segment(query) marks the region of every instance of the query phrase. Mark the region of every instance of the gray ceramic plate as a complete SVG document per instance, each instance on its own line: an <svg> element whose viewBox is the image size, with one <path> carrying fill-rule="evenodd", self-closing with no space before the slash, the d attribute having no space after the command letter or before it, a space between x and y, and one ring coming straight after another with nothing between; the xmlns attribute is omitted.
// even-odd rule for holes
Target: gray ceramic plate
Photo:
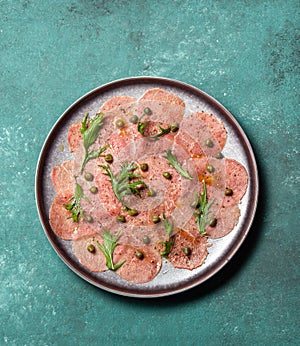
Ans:
<svg viewBox="0 0 300 346"><path fill-rule="evenodd" d="M115 81L102 86L90 92L78 100L63 113L49 133L41 152L37 167L36 180L36 197L39 216L47 237L60 258L78 275L95 286L117 294L135 297L153 297L166 296L184 291L202 283L215 274L231 259L243 242L249 230L255 214L258 196L258 179L256 163L250 144L244 132L233 116L217 101L202 91L190 85L174 80L151 77L137 77ZM50 173L55 165L73 157L67 150L62 150L62 146L68 149L67 138L68 127L74 122L81 121L85 113L95 114L103 102L116 95L127 95L139 98L148 88L161 87L180 96L186 103L187 114L194 111L205 111L213 114L223 122L228 134L227 142L223 152L226 157L234 158L244 165L249 174L249 182L247 190L240 206L241 210L241 216L238 224L230 234L221 239L209 241L214 244L209 249L208 257L202 266L192 271L174 268L170 263L164 262L161 271L155 279L145 284L135 284L127 282L111 271L100 273L94 273L85 269L74 256L71 249L71 242L62 240L56 237L51 228L48 217L51 204L55 194L50 177Z"/></svg>

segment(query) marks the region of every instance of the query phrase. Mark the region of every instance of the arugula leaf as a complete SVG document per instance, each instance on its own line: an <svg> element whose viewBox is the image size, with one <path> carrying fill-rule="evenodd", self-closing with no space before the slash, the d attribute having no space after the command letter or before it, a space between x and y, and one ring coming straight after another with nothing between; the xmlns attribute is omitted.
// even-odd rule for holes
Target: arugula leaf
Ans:
<svg viewBox="0 0 300 346"><path fill-rule="evenodd" d="M103 245L98 242L96 243L98 247L104 255L106 259L106 265L109 269L114 271L121 267L125 262L125 261L119 262L121 263L115 264L113 262L113 254L115 249L118 244L119 234L120 236L120 231L114 236L112 236L109 230L105 230L103 234L101 236L104 242Z"/></svg>
<svg viewBox="0 0 300 346"><path fill-rule="evenodd" d="M74 222L79 222L83 215L83 211L80 204L80 199L85 198L88 202L88 198L84 195L82 188L77 182L76 177L75 178L75 191L74 195L70 198L70 203L64 205L67 210L71 212L71 216L68 219L72 218Z"/></svg>
<svg viewBox="0 0 300 346"><path fill-rule="evenodd" d="M171 125L164 129L165 128L162 128L159 124L158 126L161 131L161 132L156 135L152 136L149 136L149 138L158 138L162 136L171 132L171 127L172 129Z"/></svg>
<svg viewBox="0 0 300 346"><path fill-rule="evenodd" d="M138 130L138 132L142 134L144 136L145 136L144 134L144 130L145 128L148 124L148 122L141 122L142 118L147 114L143 114L138 120L137 126Z"/></svg>
<svg viewBox="0 0 300 346"><path fill-rule="evenodd" d="M121 170L118 176L113 173L108 165L98 165L101 167L107 172L103 174L109 175L110 179L111 185L116 198L122 203L126 210L132 209L124 202L124 197L130 194L136 194L140 196L140 187L146 187L147 185L142 180L128 182L133 179L140 178L140 175L134 173L135 166L133 162L125 162L121 166Z"/></svg>
<svg viewBox="0 0 300 346"><path fill-rule="evenodd" d="M178 172L181 175L187 179L191 180L194 178L192 178L187 170L184 170L178 161L177 157L171 153L171 152L170 148L166 153L167 155L163 157L166 158L168 160L168 164L174 167Z"/></svg>
<svg viewBox="0 0 300 346"><path fill-rule="evenodd" d="M88 151L90 146L95 142L99 135L100 129L103 124L104 113L97 113L95 117L87 124L88 118L88 113L86 113L86 115L82 123L81 131L83 139L83 143L85 151L84 157L82 162L80 171L82 172L87 162L92 159L99 157L103 151L104 152L107 149L108 145L105 146L101 148L96 151L92 150L91 152Z"/></svg>
<svg viewBox="0 0 300 346"><path fill-rule="evenodd" d="M205 235L206 233L205 229L208 224L213 220L213 216L210 215L210 209L213 203L214 203L214 199L209 202L207 200L207 196L206 183L204 179L203 181L203 194L199 193L199 196L200 197L196 196L196 200L197 210L194 214L195 217L198 230L201 235Z"/></svg>
<svg viewBox="0 0 300 346"><path fill-rule="evenodd" d="M161 255L165 258L167 258L172 249L175 239L171 239L171 234L173 230L173 223L167 220L164 214L162 219L163 221L163 225L166 231L168 236L168 240L164 242L159 242L165 246L164 250L161 253Z"/></svg>
<svg viewBox="0 0 300 346"><path fill-rule="evenodd" d="M156 135L152 136L146 136L144 133L144 131L149 122L144 122L140 121L147 115L150 115L145 113L138 119L138 120L137 126L138 132L142 134L144 136L149 138L156 139L166 134L171 132L172 128L172 125L171 125L164 129L164 128L159 125L158 126L161 131L161 132Z"/></svg>

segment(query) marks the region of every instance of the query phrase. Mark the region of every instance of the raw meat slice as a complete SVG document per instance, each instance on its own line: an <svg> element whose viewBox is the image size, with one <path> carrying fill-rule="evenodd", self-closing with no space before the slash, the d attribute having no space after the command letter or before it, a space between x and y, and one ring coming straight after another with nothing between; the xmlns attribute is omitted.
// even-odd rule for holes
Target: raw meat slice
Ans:
<svg viewBox="0 0 300 346"><path fill-rule="evenodd" d="M214 227L207 227L206 231L208 236L213 239L219 238L223 237L232 231L237 224L240 216L240 210L238 206L236 205L232 205L234 206L224 208L224 207L220 208L216 216L217 221L217 225Z"/></svg>
<svg viewBox="0 0 300 346"><path fill-rule="evenodd" d="M226 142L227 135L226 130L222 122L217 119L213 114L209 114L204 112L201 112L197 113L198 116L209 128L214 137L217 141L221 151L224 147Z"/></svg>
<svg viewBox="0 0 300 346"><path fill-rule="evenodd" d="M177 268L187 269L191 270L196 268L202 265L206 258L208 253L207 249L210 245L207 241L207 237L199 235L195 237L182 230L181 230L173 236L175 240L174 244L171 251L168 256L168 260ZM190 249L191 253L187 255L185 254L183 249L184 247Z"/></svg>
<svg viewBox="0 0 300 346"><path fill-rule="evenodd" d="M115 272L119 275L126 280L130 282L139 283L145 283L153 280L160 270L162 263L160 254L151 246L146 246L142 248L138 248L128 245L119 245L115 248L113 259L114 263L118 263L124 260L127 261ZM136 250L143 252L143 258L141 259L136 256Z"/></svg>
<svg viewBox="0 0 300 346"><path fill-rule="evenodd" d="M71 214L64 206L64 204L70 203L71 196L61 196L57 195L54 199L51 206L49 214L50 220L50 224L53 231L59 238L66 240L70 240L73 238L73 234L78 224L73 221L73 220L69 218Z"/></svg>
<svg viewBox="0 0 300 346"><path fill-rule="evenodd" d="M51 176L52 182L57 194L61 196L69 196L73 194L74 194L75 189L74 176L74 161L72 160L69 160L65 161L61 164L54 167L51 173Z"/></svg>
<svg viewBox="0 0 300 346"><path fill-rule="evenodd" d="M174 94L163 89L157 88L153 88L146 91L139 100L147 100L163 102L167 103L172 104L178 105L184 108L185 107L185 103L184 102L181 98Z"/></svg>
<svg viewBox="0 0 300 346"><path fill-rule="evenodd" d="M106 261L105 257L99 248L98 249L97 242L103 245L103 241L100 235L96 233L92 234L94 235L85 236L73 241L72 247L75 255L81 264L87 269L94 272L102 272L107 270ZM93 252L88 251L88 247L92 245L95 248Z"/></svg>
<svg viewBox="0 0 300 346"><path fill-rule="evenodd" d="M109 112L115 109L120 109L122 106L127 105L136 101L136 98L128 96L118 96L111 98L105 102L103 104L100 108L99 112L100 112L104 113Z"/></svg>
<svg viewBox="0 0 300 346"><path fill-rule="evenodd" d="M240 163L235 160L231 159L225 159L226 184L225 187L231 189L233 192L232 196L224 196L223 206L225 207L232 206L240 202L245 193L247 189L248 179L248 175L246 170L244 166Z"/></svg>
<svg viewBox="0 0 300 346"><path fill-rule="evenodd" d="M183 132L190 136L194 141L198 142L205 155L208 156L215 157L220 151L221 153L221 148L218 141L215 137L214 134L206 123L200 119L198 112L187 115L189 116L184 117L180 125L179 132L179 137Z"/></svg>
<svg viewBox="0 0 300 346"><path fill-rule="evenodd" d="M82 140L82 135L80 131L80 130L82 126L81 120L80 122L77 122L71 125L68 131L68 135L67 137L69 145L70 152L75 152L78 148L79 147Z"/></svg>

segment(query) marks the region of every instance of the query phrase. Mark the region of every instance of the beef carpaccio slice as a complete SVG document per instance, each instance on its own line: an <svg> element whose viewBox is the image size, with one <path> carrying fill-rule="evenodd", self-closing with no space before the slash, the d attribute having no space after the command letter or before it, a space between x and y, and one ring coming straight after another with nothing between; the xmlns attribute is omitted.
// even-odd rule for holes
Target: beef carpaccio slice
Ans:
<svg viewBox="0 0 300 346"><path fill-rule="evenodd" d="M82 163L85 150L81 130L81 122L74 123L69 128L68 139L70 150L74 155L74 160L68 160L54 167L51 176L56 193L50 211L50 223L54 233L63 240L72 240L74 254L82 265L89 270L97 272L106 271L105 258L98 248L96 242L104 243L101 234L105 229L115 234L120 231L120 236L113 257L115 263L126 262L115 272L126 280L135 283L144 283L150 281L159 273L162 263L162 254L163 243L169 240L163 221L164 217L172 223L171 239L175 241L167 259L176 268L193 270L203 264L208 254L209 240L223 237L232 231L237 224L240 216L239 204L246 191L248 183L248 175L244 166L236 160L224 157L220 154L225 146L227 134L223 123L213 115L203 112L187 113L184 100L170 92L157 87L146 91L139 99L124 95L116 96L99 105L99 112L104 116L99 135L87 150L96 152L99 148L106 147L105 151L98 157L90 159L82 171ZM130 194L118 199L112 186L112 181L103 167L108 166L115 177L119 175L124 162L132 162L136 167L135 172L145 184L139 194ZM199 234L195 219L195 198L204 191L204 181L207 189L207 200L212 202L209 212L210 219L217 219L213 226L206 224L205 235ZM71 214L65 207L73 198L76 183L80 185L84 195L80 200L82 211L82 218L76 223L70 218ZM181 172L169 162L166 156L168 150L176 156ZM131 217L125 205L137 210L137 215ZM229 187L233 192L231 196L225 196L224 191ZM92 243L95 247L95 252L90 252L86 249ZM107 163L105 157L109 153L113 158L112 162ZM125 223L116 221L120 215L125 217ZM146 171L141 169L141 163L149 165ZM136 251L143 252L143 258L136 257ZM171 174L171 179L167 179L162 175L167 172ZM184 246L192 251L188 255L183 251ZM156 137L161 131L169 128L164 135ZM92 179L85 179L86 172L92 174ZM183 175L182 171L188 172L190 179ZM179 128L171 131L171 125ZM139 126L144 123L143 133ZM90 125L91 115L86 125ZM158 223L153 221L158 216Z"/></svg>
<svg viewBox="0 0 300 346"><path fill-rule="evenodd" d="M84 236L73 241L73 250L75 255L78 259L81 264L86 268L91 271L98 272L107 271L106 261L105 257L98 247L97 242L102 245L103 241L101 237L97 232L95 234ZM88 251L88 247L92 245L93 247L92 251Z"/></svg>
<svg viewBox="0 0 300 346"><path fill-rule="evenodd" d="M161 268L162 260L160 255L154 248L150 246L146 246L142 248L137 248L130 245L118 245L115 250L113 258L114 262L117 263L124 261L126 262L117 270L117 274L126 280L131 282L138 283L144 283L150 281L157 275ZM138 258L136 254L139 250L142 254L142 258Z"/></svg>
<svg viewBox="0 0 300 346"><path fill-rule="evenodd" d="M207 241L207 237L199 235L193 236L186 232L181 230L174 235L174 244L170 253L168 256L168 260L177 268L186 269L192 270L202 265L206 258L208 253L207 249L210 245ZM184 248L189 249L190 253L184 253Z"/></svg>

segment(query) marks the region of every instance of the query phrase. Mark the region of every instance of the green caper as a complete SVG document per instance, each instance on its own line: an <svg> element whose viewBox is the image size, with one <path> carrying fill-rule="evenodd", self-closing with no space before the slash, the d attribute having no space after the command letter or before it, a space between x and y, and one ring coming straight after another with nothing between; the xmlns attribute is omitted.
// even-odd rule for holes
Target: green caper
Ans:
<svg viewBox="0 0 300 346"><path fill-rule="evenodd" d="M148 171L148 167L149 168L147 163L143 163L141 164L140 165L140 169L145 172L146 171Z"/></svg>
<svg viewBox="0 0 300 346"><path fill-rule="evenodd" d="M210 221L209 226L212 227L216 227L217 223L217 219L215 218L214 218Z"/></svg>
<svg viewBox="0 0 300 346"><path fill-rule="evenodd" d="M187 246L183 246L185 247L182 247L182 250L184 254L188 256L191 255L192 250L191 249L191 248Z"/></svg>
<svg viewBox="0 0 300 346"><path fill-rule="evenodd" d="M118 119L116 122L116 127L119 128L123 128L125 125L124 121L122 119Z"/></svg>
<svg viewBox="0 0 300 346"><path fill-rule="evenodd" d="M96 194L98 192L98 188L96 186L92 186L90 189L90 191L91 193Z"/></svg>
<svg viewBox="0 0 300 346"><path fill-rule="evenodd" d="M160 218L159 215L153 215L152 219L153 223L159 223L160 222Z"/></svg>
<svg viewBox="0 0 300 346"><path fill-rule="evenodd" d="M92 244L91 244L87 246L87 250L92 253L95 252L95 246Z"/></svg>
<svg viewBox="0 0 300 346"><path fill-rule="evenodd" d="M214 146L214 143L213 142L210 138L205 140L205 145L210 148Z"/></svg>
<svg viewBox="0 0 300 346"><path fill-rule="evenodd" d="M86 172L84 176L85 180L90 181L92 181L94 177L91 173L87 172Z"/></svg>
<svg viewBox="0 0 300 346"><path fill-rule="evenodd" d="M214 167L210 164L207 164L206 166L206 170L211 173L214 171Z"/></svg>
<svg viewBox="0 0 300 346"><path fill-rule="evenodd" d="M169 180L173 177L172 176L169 172L163 172L163 177Z"/></svg>
<svg viewBox="0 0 300 346"><path fill-rule="evenodd" d="M138 250L136 250L135 254L137 258L142 260L144 257L144 255L142 251Z"/></svg>
<svg viewBox="0 0 300 346"><path fill-rule="evenodd" d="M215 159L222 159L224 157L222 153L220 152L218 153L217 153L215 157L217 158Z"/></svg>
<svg viewBox="0 0 300 346"><path fill-rule="evenodd" d="M113 156L110 154L106 154L104 158L107 163L112 163L113 161Z"/></svg>
<svg viewBox="0 0 300 346"><path fill-rule="evenodd" d="M145 235L144 235L142 239L144 244L147 245L149 245L150 244L150 240L149 236Z"/></svg>
<svg viewBox="0 0 300 346"><path fill-rule="evenodd" d="M225 193L226 196L232 196L233 194L233 190L229 188L226 188L224 193Z"/></svg>
<svg viewBox="0 0 300 346"><path fill-rule="evenodd" d="M132 115L129 120L131 123L136 124L138 123L138 116L136 115Z"/></svg>
<svg viewBox="0 0 300 346"><path fill-rule="evenodd" d="M179 129L179 124L177 123L172 123L170 128L171 132L177 132Z"/></svg>
<svg viewBox="0 0 300 346"><path fill-rule="evenodd" d="M138 215L138 211L135 209L130 209L128 212L129 215L132 216L137 216Z"/></svg>
<svg viewBox="0 0 300 346"><path fill-rule="evenodd" d="M125 223L126 221L126 219L124 215L117 215L116 218L117 221L121 223Z"/></svg>
<svg viewBox="0 0 300 346"><path fill-rule="evenodd" d="M147 115L151 115L152 114L152 110L148 107L147 106L144 110L144 113Z"/></svg>
<svg viewBox="0 0 300 346"><path fill-rule="evenodd" d="M151 197L155 196L155 194L156 194L154 190L149 189L148 192L148 196Z"/></svg>
<svg viewBox="0 0 300 346"><path fill-rule="evenodd" d="M86 217L85 215L85 221L90 223L93 222L93 219L91 215L87 215Z"/></svg>

